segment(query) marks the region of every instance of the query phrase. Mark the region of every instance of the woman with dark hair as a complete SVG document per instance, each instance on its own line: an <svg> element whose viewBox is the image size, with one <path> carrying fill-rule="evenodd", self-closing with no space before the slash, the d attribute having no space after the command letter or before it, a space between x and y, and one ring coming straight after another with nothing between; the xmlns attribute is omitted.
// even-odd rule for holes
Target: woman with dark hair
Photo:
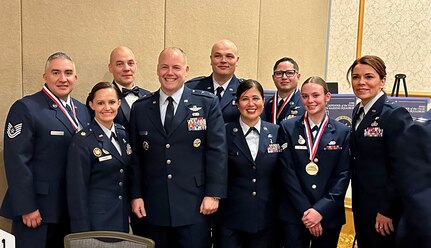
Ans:
<svg viewBox="0 0 431 248"><path fill-rule="evenodd" d="M400 148L396 146L398 138L413 120L406 109L389 102L383 90L386 79L386 67L382 59L376 56L367 55L355 60L348 70L347 75L348 81L350 75L353 92L361 101L354 107L351 134L352 191L352 203L356 236L359 247L374 248L395 247L394 238L402 208L399 193L395 186L394 177L394 165L397 152Z"/></svg>
<svg viewBox="0 0 431 248"><path fill-rule="evenodd" d="M130 210L130 204L126 192L127 187L126 180L131 152L127 134L123 127L113 122L120 104L119 95L115 88L109 82L100 82L93 87L87 99L87 106L94 112L94 119L90 125L74 136L68 152L67 175L67 194L70 220L72 232L104 230L128 232L129 223L128 218Z"/></svg>
<svg viewBox="0 0 431 248"><path fill-rule="evenodd" d="M282 245L287 248L291 247L302 248L336 248L341 228L345 222L344 199L350 178L349 155L349 128L333 119L329 118L326 112L326 106L331 97L326 83L321 77L310 77L303 84L301 88L301 99L306 112L302 115L282 122L280 128L280 143L283 150L280 156L281 166L281 176L283 180L283 193L281 194L280 217L282 221Z"/></svg>
<svg viewBox="0 0 431 248"><path fill-rule="evenodd" d="M214 231L215 243L214 247L222 248L231 247L239 248L246 247L267 248L277 247L278 243L277 236L276 222L278 201L277 200L277 164L280 147L277 142L278 126L261 120L260 116L263 110L264 102L264 95L262 87L257 81L248 79L244 81L238 86L236 94L236 104L240 112L240 118L235 122L227 123L226 128L228 148L228 193L226 199L221 199L216 218Z"/></svg>

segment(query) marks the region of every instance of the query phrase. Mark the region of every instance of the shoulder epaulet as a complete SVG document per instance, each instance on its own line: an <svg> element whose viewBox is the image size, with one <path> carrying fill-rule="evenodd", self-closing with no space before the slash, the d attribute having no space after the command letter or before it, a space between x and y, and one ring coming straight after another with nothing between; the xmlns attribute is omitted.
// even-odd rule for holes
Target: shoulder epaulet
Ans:
<svg viewBox="0 0 431 248"><path fill-rule="evenodd" d="M213 98L216 96L212 93L207 91L201 90L197 90L193 89L192 92L193 95L198 95L207 97L212 98Z"/></svg>
<svg viewBox="0 0 431 248"><path fill-rule="evenodd" d="M200 81L202 79L206 77L207 76L200 76L193 78L187 81L186 84L192 82L196 81Z"/></svg>
<svg viewBox="0 0 431 248"><path fill-rule="evenodd" d="M141 97L137 100L136 99L135 103L138 102L142 101L143 100L147 99L155 94L153 93L155 92L150 92L146 94Z"/></svg>

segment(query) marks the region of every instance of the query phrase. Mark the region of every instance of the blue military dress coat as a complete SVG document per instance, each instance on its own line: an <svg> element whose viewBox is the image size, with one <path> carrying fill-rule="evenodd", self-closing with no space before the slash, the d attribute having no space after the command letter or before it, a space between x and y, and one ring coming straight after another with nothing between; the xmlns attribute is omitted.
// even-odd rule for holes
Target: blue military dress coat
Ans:
<svg viewBox="0 0 431 248"><path fill-rule="evenodd" d="M206 220L206 216L200 214L200 206L204 196L221 197L226 197L227 179L227 154L225 130L218 100L214 95L206 91L194 90L185 87L173 119L170 132L166 133L161 121L159 102L159 91L136 101L133 105L131 115L131 127L130 136L132 141L134 174L132 189L132 198L143 198L147 215L145 219L152 225L175 227L199 223Z"/></svg>
<svg viewBox="0 0 431 248"><path fill-rule="evenodd" d="M289 120L282 122L279 136L280 140L280 144L283 150L280 156L284 193L282 193L281 204L279 210L280 218L284 221L295 224L302 224L301 218L307 209L313 208L319 212L323 217L321 223L323 228L334 228L342 226L345 222L344 201L345 194L350 180L349 151L349 128L346 126L332 119L330 119L320 141L316 155L317 160L315 161L319 168L317 175L311 175L306 172L306 166L310 161L307 146L303 116L299 116Z"/></svg>
<svg viewBox="0 0 431 248"><path fill-rule="evenodd" d="M354 215L358 218L375 218L378 212L388 217L398 219L402 210L399 192L396 188L394 180L393 168L398 149L403 149L396 146L396 142L407 126L412 122L412 118L406 109L388 101L386 96L382 95L374 104L362 120L355 131L356 119L352 121L351 148L352 180L352 204ZM353 113L358 112L359 104L354 108Z"/></svg>
<svg viewBox="0 0 431 248"><path fill-rule="evenodd" d="M221 199L219 209L216 215L216 220L222 225L231 229L252 233L256 233L275 225L277 217L278 199L279 193L279 169L278 156L280 151L278 142L277 144L278 125L262 121L261 124L259 138L259 149L255 160L253 160L242 129L238 121L226 124L226 129L228 148L228 193L226 199Z"/></svg>
<svg viewBox="0 0 431 248"><path fill-rule="evenodd" d="M8 188L0 211L1 215L7 218L21 220L22 215L39 209L44 223L58 223L67 220L66 175L67 150L75 131L66 116L60 109L44 92L42 91L23 98L15 102L10 109L6 121L4 140L4 152L5 166L8 183ZM82 127L87 126L91 120L86 106L74 99L70 99L74 102L77 117Z"/></svg>
<svg viewBox="0 0 431 248"><path fill-rule="evenodd" d="M118 142L121 149L121 156L111 141L97 123L93 120L91 124L83 130L74 136L68 152L67 175L67 186L68 206L72 232L94 231L103 230L128 232L128 217L130 213L130 201L127 194L130 159L132 151L129 143L128 136L123 126L115 124L116 133L118 138Z"/></svg>
<svg viewBox="0 0 431 248"><path fill-rule="evenodd" d="M222 112L223 118L225 123L237 121L239 117L239 111L236 105L235 101L237 88L241 81L234 74L227 87L226 91L224 92L223 96L220 101L220 108ZM184 85L191 89L207 91L213 93L215 92L212 76L212 74L207 77L202 77L190 80Z"/></svg>
<svg viewBox="0 0 431 248"><path fill-rule="evenodd" d="M279 124L284 120L289 119L294 117L303 115L305 110L302 103L301 98L301 94L299 90L297 90L290 100L285 106L277 119L277 123L275 124ZM264 112L262 116L262 119L268 122L272 122L272 116L274 96L273 97L266 99L265 104Z"/></svg>

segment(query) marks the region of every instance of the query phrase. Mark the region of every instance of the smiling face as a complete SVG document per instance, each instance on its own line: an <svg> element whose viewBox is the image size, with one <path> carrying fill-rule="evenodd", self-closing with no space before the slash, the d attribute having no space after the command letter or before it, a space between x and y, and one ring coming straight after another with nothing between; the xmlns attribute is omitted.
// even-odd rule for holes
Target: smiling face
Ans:
<svg viewBox="0 0 431 248"><path fill-rule="evenodd" d="M218 79L219 78L228 79L234 75L237 64L239 59L238 54L237 47L231 41L225 40L221 40L213 45L210 56L211 64L214 76ZM224 83L223 81L219 83Z"/></svg>
<svg viewBox="0 0 431 248"><path fill-rule="evenodd" d="M65 58L57 58L47 63L47 64L43 78L47 86L52 93L56 96L61 99L66 100L68 96L73 89L77 80L77 76L75 71L75 67L72 61Z"/></svg>
<svg viewBox="0 0 431 248"><path fill-rule="evenodd" d="M361 99L363 105L366 105L370 101L383 89L385 82L386 78L381 78L374 68L368 65L364 64L357 64L353 69L351 75L351 80L352 86L354 93L357 97Z"/></svg>
<svg viewBox="0 0 431 248"><path fill-rule="evenodd" d="M187 64L185 54L180 50L176 48L167 48L160 54L158 63L157 68L157 73L161 86L161 90L166 94L170 96L182 87L188 74L189 68Z"/></svg>
<svg viewBox="0 0 431 248"><path fill-rule="evenodd" d="M264 102L260 92L255 86L245 91L241 95L237 101L237 105L240 112L242 121L249 126L254 126L258 121L263 110Z"/></svg>
<svg viewBox="0 0 431 248"><path fill-rule="evenodd" d="M320 120L324 115L326 111L326 105L330 99L330 94L329 92L325 94L325 91L321 84L313 83L307 83L302 86L301 91L301 99L305 109L310 117L316 117Z"/></svg>
<svg viewBox="0 0 431 248"><path fill-rule="evenodd" d="M120 100L118 99L117 92L112 88L104 88L95 92L93 100L89 102L89 105L92 110L94 110L96 120L104 126L109 129L112 127L113 121L117 114L118 109L120 106Z"/></svg>
<svg viewBox="0 0 431 248"><path fill-rule="evenodd" d="M297 85L300 78L300 76L299 72L295 69L293 64L288 61L285 61L278 64L272 76L275 85L278 91L278 94L283 98L287 96L297 88ZM290 73L293 75L288 75Z"/></svg>

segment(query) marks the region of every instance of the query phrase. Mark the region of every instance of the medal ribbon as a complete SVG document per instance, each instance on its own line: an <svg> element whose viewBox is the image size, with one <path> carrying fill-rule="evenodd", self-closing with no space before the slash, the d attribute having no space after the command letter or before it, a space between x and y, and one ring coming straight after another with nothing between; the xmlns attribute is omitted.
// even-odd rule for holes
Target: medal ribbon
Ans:
<svg viewBox="0 0 431 248"><path fill-rule="evenodd" d="M329 117L326 113L325 116L322 122L317 131L316 137L314 143L313 142L312 135L309 123L308 122L308 115L307 111L304 115L304 123L306 131L305 134L306 134L308 150L309 150L309 157L310 161L313 161L317 152L318 146L320 142L320 140L329 121Z"/></svg>
<svg viewBox="0 0 431 248"><path fill-rule="evenodd" d="M76 115L76 112L74 104L72 100L70 101L73 114L73 116L70 116L70 115L63 105L55 95L44 85L42 91L56 104L68 119L72 126L75 132L77 131L79 127L78 122Z"/></svg>
<svg viewBox="0 0 431 248"><path fill-rule="evenodd" d="M272 122L273 124L277 124L277 120L284 109L284 107L288 104L295 93L296 93L297 89L295 89L295 91L290 94L283 103L282 106L281 105L279 109L277 109L278 105L278 100L277 102L278 94L276 91L273 98L272 111Z"/></svg>

